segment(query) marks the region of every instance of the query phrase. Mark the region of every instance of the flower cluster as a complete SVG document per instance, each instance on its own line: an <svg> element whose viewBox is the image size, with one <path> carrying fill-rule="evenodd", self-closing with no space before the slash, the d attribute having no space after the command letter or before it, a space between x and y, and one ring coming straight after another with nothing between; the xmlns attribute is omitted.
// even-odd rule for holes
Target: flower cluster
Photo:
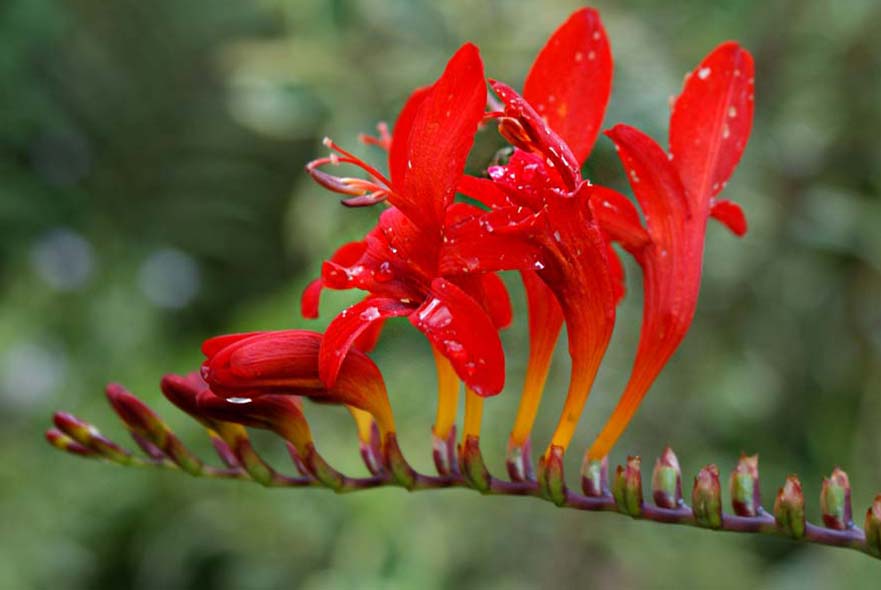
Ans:
<svg viewBox="0 0 881 590"><path fill-rule="evenodd" d="M606 33L595 10L577 10L553 33L532 64L521 91L486 76L478 47L466 43L454 54L437 80L412 92L391 129L381 123L377 137L363 136L362 142L387 152L386 173L326 138L330 154L307 164L306 171L319 185L342 196L346 207L381 206L376 225L362 239L339 246L301 296L302 315L317 318L322 289L363 290L364 299L334 316L325 332L287 330L218 336L203 343L204 362L198 374L164 377L161 385L164 396L207 428L224 467L209 467L187 450L154 413L118 385L108 387L110 401L152 464L174 466L196 475L253 479L266 485L323 486L342 492L391 483L413 489L462 485L488 492L534 495L571 507L617 510L632 516L734 530L778 529L794 537L829 543L828 533L806 528L800 482L792 478L780 492L773 518L760 507L756 458L744 457L730 479L735 517L722 514L718 468L706 467L695 480L692 509L684 505L678 460L668 448L653 473L653 508L643 501L638 457L629 459L608 485L607 457L653 383L684 338L694 316L701 280L705 234L711 217L741 237L747 229L741 208L720 196L745 149L753 120L753 63L750 54L733 41L720 44L687 75L681 94L673 100L667 151L637 128L622 124L601 131L612 87L613 61ZM437 475L423 475L409 466L397 444L393 414L382 375L369 356L379 339L385 321L403 316L426 337L434 353L438 385L436 417L432 428ZM621 252L631 256L642 270L644 306L641 333L630 375L619 401L584 458L581 495L566 488L562 464L614 330L617 306L626 294ZM480 457L480 432L484 399L504 391L505 355L498 333L513 322L503 271L518 271L527 297L530 350L519 406L508 444L508 480L493 478ZM349 477L335 470L318 454L302 409L302 400L345 406L353 415L369 477ZM530 437L558 336L565 323L572 368L563 409L536 469L532 465ZM877 548L879 502L869 512L865 534L853 532L846 474L837 471L824 487L823 512L828 529L842 533L838 543ZM142 462L74 416L58 414L49 442L67 451L126 464ZM581 170L601 132L614 144L636 201L586 178ZM287 442L298 476L282 475L263 461L250 445L246 428L270 429ZM510 145L479 176L465 173L475 136L493 126ZM461 439L456 436L458 396L463 383L466 397ZM360 168L361 176L343 176L339 167Z"/></svg>

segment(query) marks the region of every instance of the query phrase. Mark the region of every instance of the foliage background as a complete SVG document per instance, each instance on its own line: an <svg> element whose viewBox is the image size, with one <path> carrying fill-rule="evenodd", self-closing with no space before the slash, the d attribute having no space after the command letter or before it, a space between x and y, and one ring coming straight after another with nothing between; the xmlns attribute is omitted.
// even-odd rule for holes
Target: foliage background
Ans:
<svg viewBox="0 0 881 590"><path fill-rule="evenodd" d="M253 0L246 2L191 0L5 0L0 6L0 402L0 588L466 588L591 587L604 588L775 588L876 587L880 565L856 553L627 521L614 515L577 513L522 499L483 499L467 490L408 495L394 489L342 497L189 479L181 475L114 469L65 457L45 446L40 435L55 407L73 411L123 437L100 394L106 379L120 380L152 402L186 440L202 440L197 427L171 412L156 392L159 374L196 367L200 340L216 332L311 325L297 317L298 292L336 245L365 231L376 211L346 211L303 176L302 165L318 153L325 133L352 147L356 133L394 115L411 88L437 77L446 58L466 39L480 44L490 75L518 84L548 33L579 4L565 1L412 2L403 0ZM681 76L720 40L737 37L757 59L757 111L753 140L726 194L744 205L752 228L742 243L715 225L710 231L702 298L693 330L613 455L640 453L648 465L667 441L677 449L687 475L713 460L729 471L741 451L760 451L766 500L791 470L803 476L813 519L820 480L838 461L852 476L858 519L881 484L881 144L881 60L876 33L881 5L869 0L627 2L599 1L617 59L615 91L606 125L623 120L665 136L668 97L678 92ZM401 324L390 329L376 357L389 382L407 454L428 468L428 429L433 409L433 374L426 344L411 330ZM571 475L627 375L639 322L639 275L629 267L631 293L572 453ZM522 316L507 337L511 392L488 402L484 451L498 470L523 369L525 324ZM351 427L342 413L309 407L322 450L341 465L357 470ZM560 406L567 371L565 354L559 354L535 439L545 441ZM625 188L609 142L602 139L588 169L594 179ZM325 316L352 299L344 293L325 301ZM489 132L481 143L490 154L496 141ZM264 439L267 454L280 451Z"/></svg>

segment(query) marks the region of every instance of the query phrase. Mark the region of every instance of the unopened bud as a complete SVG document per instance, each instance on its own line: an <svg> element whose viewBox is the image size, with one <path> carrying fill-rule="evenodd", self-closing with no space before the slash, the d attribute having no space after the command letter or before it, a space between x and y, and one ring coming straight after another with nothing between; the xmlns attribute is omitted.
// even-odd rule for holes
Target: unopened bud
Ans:
<svg viewBox="0 0 881 590"><path fill-rule="evenodd" d="M562 447L556 445L552 445L539 461L538 472L539 486L543 496L557 505L562 506L566 501L568 493L565 481L563 461L564 451Z"/></svg>
<svg viewBox="0 0 881 590"><path fill-rule="evenodd" d="M98 457L97 452L79 443L56 428L50 428L45 434L46 440L54 447L60 450L76 455L87 457Z"/></svg>
<svg viewBox="0 0 881 590"><path fill-rule="evenodd" d="M183 470L192 475L200 475L203 467L202 462L186 448L176 436L152 410L136 397L119 385L112 384L107 386L106 391L107 397L111 405L130 431L137 442L140 438L158 448L166 456Z"/></svg>
<svg viewBox="0 0 881 590"><path fill-rule="evenodd" d="M641 462L639 456L629 456L625 466L617 466L612 491L618 510L623 513L636 517L642 513L643 498L640 466Z"/></svg>
<svg viewBox="0 0 881 590"><path fill-rule="evenodd" d="M742 454L730 478L730 489L733 511L737 516L752 517L757 516L761 510L760 490L758 466L758 455L749 456Z"/></svg>
<svg viewBox="0 0 881 590"><path fill-rule="evenodd" d="M851 502L851 490L848 475L836 466L829 478L824 478L820 497L821 509L823 521L826 527L838 530L846 530L853 526Z"/></svg>
<svg viewBox="0 0 881 590"><path fill-rule="evenodd" d="M800 481L795 475L788 476L784 485L778 492L774 506L774 513L778 528L785 534L795 539L800 539L804 536L806 527L804 498Z"/></svg>
<svg viewBox="0 0 881 590"><path fill-rule="evenodd" d="M608 476L608 457L600 459L586 459L582 467L582 489L585 495L589 497L601 497L609 495Z"/></svg>
<svg viewBox="0 0 881 590"><path fill-rule="evenodd" d="M694 481L692 495L693 511L696 523L701 527L717 529L722 527L722 509L721 488L718 469L716 465L710 464L700 470Z"/></svg>
<svg viewBox="0 0 881 590"><path fill-rule="evenodd" d="M660 458L656 461L652 477L653 498L656 505L663 508L674 509L679 507L682 503L681 471L678 459L672 449L667 445Z"/></svg>
<svg viewBox="0 0 881 590"><path fill-rule="evenodd" d="M126 451L102 435L98 429L89 423L81 420L73 415L63 412L56 412L53 417L54 424L61 432L80 445L89 448L107 459L124 465L131 463L131 455Z"/></svg>
<svg viewBox="0 0 881 590"><path fill-rule="evenodd" d="M875 555L881 557L881 494L878 494L875 498L873 503L867 512L864 528L865 528L866 542L871 552Z"/></svg>

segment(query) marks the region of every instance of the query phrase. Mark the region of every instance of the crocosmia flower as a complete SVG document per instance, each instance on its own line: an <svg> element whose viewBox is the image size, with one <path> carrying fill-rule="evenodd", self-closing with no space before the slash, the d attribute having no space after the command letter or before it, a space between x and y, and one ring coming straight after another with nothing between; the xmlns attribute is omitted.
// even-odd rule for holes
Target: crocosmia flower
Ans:
<svg viewBox="0 0 881 590"><path fill-rule="evenodd" d="M190 451L159 415L121 385L109 384L106 398L143 454L132 453L80 418L58 411L45 439L56 448L78 456L118 464L178 470L197 477L258 482L264 486L325 488L341 494L388 485L420 490L460 487L486 494L540 498L570 509L616 512L632 518L731 531L773 533L801 541L853 548L881 558L881 495L869 506L862 529L853 522L851 479L838 468L824 481L819 501L823 527L807 522L803 486L796 476L787 477L770 510L761 502L758 455L743 455L728 479L732 513L724 512L722 472L712 463L699 470L688 495L679 459L669 446L655 463L645 494L640 456L631 455L610 473L608 456L656 378L682 342L696 312L708 220L713 217L741 237L748 227L739 206L719 197L744 152L753 120L753 65L750 53L731 41L716 47L687 78L670 117L668 151L636 128L620 123L604 133L616 148L636 200L586 179L581 170L600 134L612 84L612 57L605 30L595 10L577 10L552 34L530 68L521 93L501 81L487 80L476 45L463 44L434 83L413 91L391 129L379 123L377 137L362 137L362 142L387 151L387 174L327 139L331 155L310 162L305 169L319 185L343 196L344 206L380 206L375 226L361 239L340 245L323 264L320 277L307 286L300 301L303 316L316 318L323 288L364 291L364 299L335 315L324 334L297 329L224 335L204 341L201 372L163 377L160 386L165 398L207 430L217 456L214 465ZM370 357L386 320L404 316L429 340L437 369L437 410L432 430L435 473L422 473L408 463L397 441L393 413L383 376ZM640 336L631 371L618 403L584 458L579 492L567 485L563 463L614 330L625 289L621 250L641 267L644 308ZM505 357L498 333L513 321L508 293L499 272L519 271L528 303L529 356L520 403L508 441L507 479L494 475L482 457L481 422L505 383ZM367 475L350 475L337 470L319 454L307 417L311 403L346 407L353 417ZM532 467L530 439L556 342L565 322L572 364L564 405L536 469ZM492 122L509 145L478 175L463 173L476 134ZM285 443L291 463L277 468L262 457L249 438L250 429L264 429ZM466 389L461 437L457 436L458 397L463 381ZM359 168L365 179L330 173L341 166Z"/></svg>
<svg viewBox="0 0 881 590"><path fill-rule="evenodd" d="M631 376L618 405L588 454L590 458L602 458L608 453L628 423L652 383L685 336L695 312L700 284L707 219L714 217L738 235L746 233L746 219L737 204L717 199L741 157L751 130L753 114L753 63L751 55L734 42L720 44L687 78L684 89L674 104L670 124L670 150L668 154L650 138L633 127L618 125L607 133L615 143L632 188L643 211L650 241L641 247L631 249L644 274L644 309L642 331Z"/></svg>

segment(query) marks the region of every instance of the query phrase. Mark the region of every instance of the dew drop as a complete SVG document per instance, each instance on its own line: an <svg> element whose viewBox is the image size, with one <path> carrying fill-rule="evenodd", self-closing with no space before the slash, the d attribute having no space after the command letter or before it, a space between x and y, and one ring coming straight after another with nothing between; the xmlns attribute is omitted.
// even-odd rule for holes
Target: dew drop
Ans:
<svg viewBox="0 0 881 590"><path fill-rule="evenodd" d="M231 397L227 398L227 402L234 404L247 404L252 402L252 398L238 397Z"/></svg>
<svg viewBox="0 0 881 590"><path fill-rule="evenodd" d="M705 80L710 76L711 72L711 68L707 67L703 67L698 71L698 75L699 79L704 80Z"/></svg>

